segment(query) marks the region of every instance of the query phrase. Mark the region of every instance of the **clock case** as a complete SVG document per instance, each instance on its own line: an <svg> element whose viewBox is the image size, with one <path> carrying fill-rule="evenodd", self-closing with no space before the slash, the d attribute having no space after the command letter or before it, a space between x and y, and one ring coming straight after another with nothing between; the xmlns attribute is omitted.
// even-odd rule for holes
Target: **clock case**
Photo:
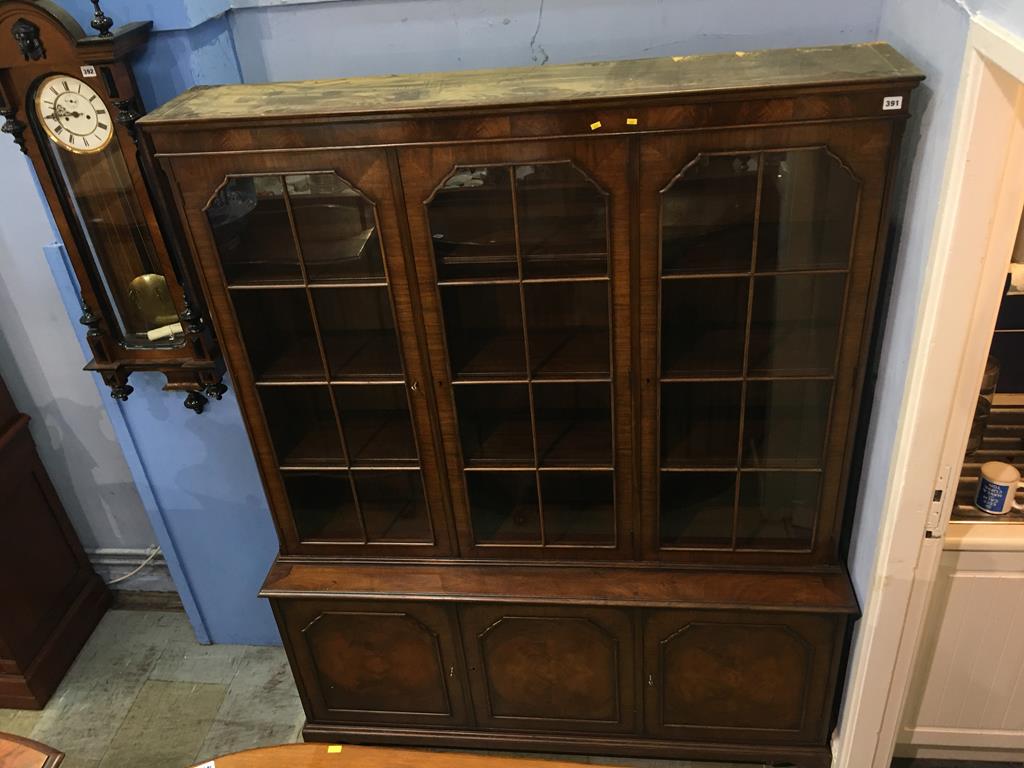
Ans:
<svg viewBox="0 0 1024 768"><path fill-rule="evenodd" d="M222 382L224 366L213 330L205 320L205 303L189 260L181 257L184 252L178 221L172 216L163 178L137 144L135 121L145 113L129 60L146 45L153 22L134 22L112 29L113 22L97 5L92 25L98 32L89 36L67 12L47 0L0 0L0 115L4 120L2 128L31 160L76 273L82 310L80 322L88 328L87 338L93 357L84 369L99 372L115 399L126 400L134 388L127 382L132 371L160 371L166 378L164 389L186 392L185 406L201 414L210 397L219 399L226 390ZM49 74L63 74L84 80L82 67L94 67L96 76L87 80L105 102L130 176L133 191L154 247L157 270L166 278L169 295L183 328L184 342L176 346L140 347L123 344L99 270L73 210L74 205L47 150L48 138L34 115L33 87Z"/></svg>

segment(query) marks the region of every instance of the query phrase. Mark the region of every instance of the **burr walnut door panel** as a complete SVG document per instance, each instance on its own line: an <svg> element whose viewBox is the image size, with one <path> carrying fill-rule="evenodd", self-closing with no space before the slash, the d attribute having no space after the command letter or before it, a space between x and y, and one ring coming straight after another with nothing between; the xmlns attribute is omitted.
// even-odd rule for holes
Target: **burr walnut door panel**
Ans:
<svg viewBox="0 0 1024 768"><path fill-rule="evenodd" d="M173 159L181 200L210 304L286 553L292 554L420 557L449 554L453 547L428 398L429 374L421 355L392 180L384 151L311 151L258 156L211 156Z"/></svg>
<svg viewBox="0 0 1024 768"><path fill-rule="evenodd" d="M552 730L618 732L632 730L635 725L635 660L631 614L616 609L509 605L473 605L459 609L477 723L482 726L523 730Z"/></svg>
<svg viewBox="0 0 1024 768"><path fill-rule="evenodd" d="M695 741L744 741L810 743L824 740L830 722L833 688L845 617L826 615L688 610L649 611L644 622L644 677L646 724L649 735Z"/></svg>
<svg viewBox="0 0 1024 768"><path fill-rule="evenodd" d="M632 428L630 312L630 219L627 142L598 139L400 149L402 178L440 423L462 553L469 556L550 559L620 559L632 557Z"/></svg>
<svg viewBox="0 0 1024 768"><path fill-rule="evenodd" d="M311 722L394 723L409 725L454 726L467 722L462 670L458 657L451 613L442 606L417 603L374 603L286 600L275 605L293 660L292 664L301 689L306 692Z"/></svg>
<svg viewBox="0 0 1024 768"><path fill-rule="evenodd" d="M643 137L641 150L640 219L641 448L643 552L648 559L771 565L834 562L864 359L880 263L878 239L893 129L888 120L874 123L737 130Z"/></svg>

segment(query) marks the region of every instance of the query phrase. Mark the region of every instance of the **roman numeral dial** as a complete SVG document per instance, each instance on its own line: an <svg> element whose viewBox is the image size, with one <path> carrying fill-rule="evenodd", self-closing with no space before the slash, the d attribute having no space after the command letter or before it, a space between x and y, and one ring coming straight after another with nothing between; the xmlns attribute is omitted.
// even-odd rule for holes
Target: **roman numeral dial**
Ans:
<svg viewBox="0 0 1024 768"><path fill-rule="evenodd" d="M112 140L114 133L109 115L102 99L90 85L76 78L65 75L56 75L46 78L36 89L35 106L40 124L52 142L64 150L79 153L89 153L103 151Z"/></svg>

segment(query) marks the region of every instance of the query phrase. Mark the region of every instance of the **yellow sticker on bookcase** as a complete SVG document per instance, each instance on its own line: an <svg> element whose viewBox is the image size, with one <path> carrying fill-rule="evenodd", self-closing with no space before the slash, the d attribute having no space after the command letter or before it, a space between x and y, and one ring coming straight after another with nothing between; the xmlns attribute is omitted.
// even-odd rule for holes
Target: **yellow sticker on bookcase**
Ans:
<svg viewBox="0 0 1024 768"><path fill-rule="evenodd" d="M342 752L342 745L329 745L327 748L327 754L336 754Z"/></svg>

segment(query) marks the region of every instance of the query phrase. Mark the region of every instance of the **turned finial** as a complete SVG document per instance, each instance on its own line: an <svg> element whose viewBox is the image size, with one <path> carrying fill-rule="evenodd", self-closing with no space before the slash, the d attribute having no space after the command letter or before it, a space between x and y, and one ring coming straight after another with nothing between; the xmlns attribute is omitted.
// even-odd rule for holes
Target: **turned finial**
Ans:
<svg viewBox="0 0 1024 768"><path fill-rule="evenodd" d="M94 7L94 11L93 18L90 23L91 27L98 31L100 37L112 36L110 30L113 25L113 19L105 14L100 6L100 0L90 0Z"/></svg>

